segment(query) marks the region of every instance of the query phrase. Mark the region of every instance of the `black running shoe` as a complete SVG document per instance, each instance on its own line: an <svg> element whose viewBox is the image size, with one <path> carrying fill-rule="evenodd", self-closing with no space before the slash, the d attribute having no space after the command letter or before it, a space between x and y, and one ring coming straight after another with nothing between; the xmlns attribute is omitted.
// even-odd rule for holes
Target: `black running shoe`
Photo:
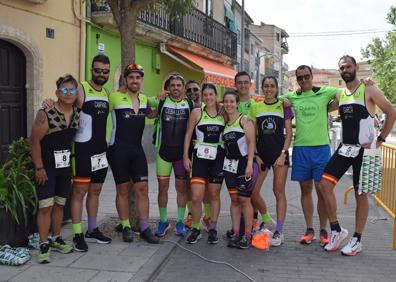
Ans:
<svg viewBox="0 0 396 282"><path fill-rule="evenodd" d="M239 241L238 244L238 248L242 249L246 249L250 247L251 243L251 240L244 235Z"/></svg>
<svg viewBox="0 0 396 282"><path fill-rule="evenodd" d="M126 242L133 242L134 236L133 232L130 227L125 227L122 232L123 241Z"/></svg>
<svg viewBox="0 0 396 282"><path fill-rule="evenodd" d="M216 244L218 243L218 239L217 232L215 229L211 229L207 232L209 233L208 236L208 241L207 239L208 244Z"/></svg>
<svg viewBox="0 0 396 282"><path fill-rule="evenodd" d="M190 235L188 237L186 241L190 244L194 244L202 237L201 233L199 229L193 228Z"/></svg>
<svg viewBox="0 0 396 282"><path fill-rule="evenodd" d="M88 242L91 241L95 241L100 244L107 244L111 243L112 239L104 235L103 234L98 228L94 228L92 232L86 231L85 236L86 239L89 239Z"/></svg>
<svg viewBox="0 0 396 282"><path fill-rule="evenodd" d="M227 247L234 248L238 248L238 244L240 240L240 237L237 235L232 235L231 239L229 239L227 246Z"/></svg>
<svg viewBox="0 0 396 282"><path fill-rule="evenodd" d="M227 230L225 236L226 239L231 240L233 236L233 230L231 229L229 230Z"/></svg>
<svg viewBox="0 0 396 282"><path fill-rule="evenodd" d="M123 229L123 227L121 223L119 223L119 224L115 226L114 230L119 233L122 233Z"/></svg>
<svg viewBox="0 0 396 282"><path fill-rule="evenodd" d="M154 235L151 230L152 229L148 228L141 232L140 233L140 238L151 244L159 244L159 238L155 236Z"/></svg>
<svg viewBox="0 0 396 282"><path fill-rule="evenodd" d="M79 252L87 252L88 250L88 246L85 241L83 233L78 233L80 234L75 234L74 238L73 236L74 249Z"/></svg>

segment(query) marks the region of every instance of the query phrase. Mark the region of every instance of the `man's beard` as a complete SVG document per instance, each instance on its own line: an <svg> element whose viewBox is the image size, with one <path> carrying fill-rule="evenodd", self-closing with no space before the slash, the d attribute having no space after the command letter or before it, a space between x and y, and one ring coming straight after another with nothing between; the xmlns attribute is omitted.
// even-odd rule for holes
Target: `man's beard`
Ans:
<svg viewBox="0 0 396 282"><path fill-rule="evenodd" d="M354 73L347 73L343 75L341 75L342 79L347 83L354 81L356 77L356 71L352 72ZM351 76L346 76L347 74Z"/></svg>
<svg viewBox="0 0 396 282"><path fill-rule="evenodd" d="M108 80L108 78L105 78L97 76L93 76L92 79L92 80L95 84L103 86Z"/></svg>
<svg viewBox="0 0 396 282"><path fill-rule="evenodd" d="M138 93L140 91L140 87L139 87L135 85L131 86L133 85L129 86L131 85L127 85L127 88L130 92L134 93Z"/></svg>

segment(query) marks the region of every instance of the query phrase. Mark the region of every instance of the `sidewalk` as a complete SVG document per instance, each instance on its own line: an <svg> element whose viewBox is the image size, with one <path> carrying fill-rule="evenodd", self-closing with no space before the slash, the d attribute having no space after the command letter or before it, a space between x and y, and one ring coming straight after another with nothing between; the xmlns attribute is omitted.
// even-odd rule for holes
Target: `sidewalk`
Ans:
<svg viewBox="0 0 396 282"><path fill-rule="evenodd" d="M212 259L230 262L245 270L259 281L267 281L269 277L276 281L294 281L299 280L310 281L321 280L376 281L391 281L396 274L396 252L391 250L392 229L391 220L382 220L385 215L379 208L371 204L366 230L363 236L364 252L355 258L346 258L336 254L326 254L316 243L311 246L303 246L295 242L305 227L300 202L300 193L298 184L289 180L286 187L288 202L287 220L285 225L286 241L285 245L279 248L273 248L266 254L254 249L245 251L226 249L224 239L216 246L208 246L205 235L199 243L192 246L182 243L182 245ZM23 267L12 267L0 266L0 281L152 281L215 281L247 281L244 277L223 266L213 266L176 247L172 244L164 242L158 245L152 245L139 241L135 236L135 242L130 244L122 242L121 236L117 235L110 245L89 244L89 251L85 253L74 252L67 255L52 252L52 263L40 266L36 261L36 251L32 252L32 259ZM355 204L352 193L347 206L342 203L343 190L351 183L349 177L344 177L337 188L338 211L341 224L353 233ZM110 172L103 189L98 217L99 223L105 219L116 216L115 199L115 186ZM154 176L156 164L152 163L149 167L150 177L149 186L150 208L151 218L158 218L157 197L157 182ZM219 221L219 233L222 234L229 225L229 195L223 187L221 213ZM262 194L266 200L273 217L275 210L274 197L270 187L272 180L271 175L263 185ZM176 194L173 186L169 190L168 214L170 218L176 218ZM71 224L66 224L62 231L65 238L71 242ZM171 232L167 239L175 242L180 239ZM315 210L315 229L318 225L317 214ZM328 266L335 273L328 271ZM249 252L249 260L245 257ZM157 276L161 272L165 275Z"/></svg>

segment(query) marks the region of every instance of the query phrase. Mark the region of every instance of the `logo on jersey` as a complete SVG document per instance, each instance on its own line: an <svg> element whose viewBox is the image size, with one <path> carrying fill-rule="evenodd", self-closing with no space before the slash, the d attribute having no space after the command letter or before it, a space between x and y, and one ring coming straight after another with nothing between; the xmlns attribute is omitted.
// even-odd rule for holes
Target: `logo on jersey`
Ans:
<svg viewBox="0 0 396 282"><path fill-rule="evenodd" d="M319 112L319 108L317 104L313 101L304 101L304 104L299 106L298 109L298 114L300 118L301 121L305 123L311 122L317 118Z"/></svg>
<svg viewBox="0 0 396 282"><path fill-rule="evenodd" d="M122 112L122 116L124 119L128 119L131 118L131 117L133 114L131 110L126 110Z"/></svg>
<svg viewBox="0 0 396 282"><path fill-rule="evenodd" d="M262 128L263 134L274 134L276 130L277 126L275 120L271 117L269 117L263 121L261 126Z"/></svg>

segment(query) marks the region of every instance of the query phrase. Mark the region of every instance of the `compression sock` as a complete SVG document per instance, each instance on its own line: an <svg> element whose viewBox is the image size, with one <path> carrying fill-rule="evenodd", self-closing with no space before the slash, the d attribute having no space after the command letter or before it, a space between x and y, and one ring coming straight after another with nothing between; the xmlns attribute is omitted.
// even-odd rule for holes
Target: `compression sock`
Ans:
<svg viewBox="0 0 396 282"><path fill-rule="evenodd" d="M167 217L167 208L161 208L160 206L159 210L160 214L160 221L163 222L167 222L168 218Z"/></svg>
<svg viewBox="0 0 396 282"><path fill-rule="evenodd" d="M73 235L80 234L82 233L81 221L80 223L74 224L72 224L72 227Z"/></svg>

